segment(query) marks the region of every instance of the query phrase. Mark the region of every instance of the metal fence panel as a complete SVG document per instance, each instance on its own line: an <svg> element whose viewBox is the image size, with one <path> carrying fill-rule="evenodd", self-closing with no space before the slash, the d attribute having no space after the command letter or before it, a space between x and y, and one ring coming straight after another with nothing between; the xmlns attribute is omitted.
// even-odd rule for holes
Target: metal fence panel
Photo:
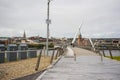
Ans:
<svg viewBox="0 0 120 80"><path fill-rule="evenodd" d="M15 52L7 52L7 61L17 61L17 52L13 51Z"/></svg>
<svg viewBox="0 0 120 80"><path fill-rule="evenodd" d="M37 57L37 51L28 51L29 58L32 58Z"/></svg>
<svg viewBox="0 0 120 80"><path fill-rule="evenodd" d="M27 59L27 52L25 51L20 51L22 52L18 52L18 58L21 59Z"/></svg>
<svg viewBox="0 0 120 80"><path fill-rule="evenodd" d="M5 61L5 53L1 52L0 53L0 63L4 63Z"/></svg>

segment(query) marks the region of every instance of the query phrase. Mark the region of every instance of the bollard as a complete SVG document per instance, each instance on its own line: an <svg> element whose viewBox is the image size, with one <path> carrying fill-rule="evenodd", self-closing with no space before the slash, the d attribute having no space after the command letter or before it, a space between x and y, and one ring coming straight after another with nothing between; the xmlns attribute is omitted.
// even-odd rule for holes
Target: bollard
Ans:
<svg viewBox="0 0 120 80"><path fill-rule="evenodd" d="M37 63L36 64L35 71L37 71L39 67L41 56L42 52L42 48L38 57Z"/></svg>
<svg viewBox="0 0 120 80"><path fill-rule="evenodd" d="M51 59L50 64L52 64L54 57L55 50L53 50L53 53Z"/></svg>
<svg viewBox="0 0 120 80"><path fill-rule="evenodd" d="M109 51L111 59L113 59L113 57L110 49Z"/></svg>

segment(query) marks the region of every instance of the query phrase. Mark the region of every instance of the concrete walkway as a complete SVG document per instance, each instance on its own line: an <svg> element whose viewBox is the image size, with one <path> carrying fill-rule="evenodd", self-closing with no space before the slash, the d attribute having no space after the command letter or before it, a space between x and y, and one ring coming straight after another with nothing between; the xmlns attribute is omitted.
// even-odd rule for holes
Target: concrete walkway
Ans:
<svg viewBox="0 0 120 80"><path fill-rule="evenodd" d="M100 58L100 56L94 55L95 56L91 55L95 53L88 51L89 50L80 49L80 50L80 52L78 48L74 48L74 51L78 51L76 52L81 53L86 53L87 55L81 55L77 56L77 60L75 62L73 58L69 58L63 57L61 59L53 68L49 69L45 72L43 76L38 77L37 80L120 80L120 62L115 61L110 59L104 58L102 63L101 61ZM67 52L68 54L66 55L72 54L74 54L70 52L72 52L70 48L68 48L68 52ZM89 54L87 53L92 53L92 54L88 55ZM83 51L81 52L81 50Z"/></svg>

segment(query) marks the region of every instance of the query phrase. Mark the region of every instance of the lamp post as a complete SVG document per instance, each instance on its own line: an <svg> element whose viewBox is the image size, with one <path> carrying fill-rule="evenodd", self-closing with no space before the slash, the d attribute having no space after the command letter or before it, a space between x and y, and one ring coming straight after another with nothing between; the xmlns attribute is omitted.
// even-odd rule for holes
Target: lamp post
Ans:
<svg viewBox="0 0 120 80"><path fill-rule="evenodd" d="M49 25L51 22L51 20L49 18L49 8L51 0L48 0L47 5L48 6L47 9L47 17L46 21L47 25L47 37L46 42L46 46L47 56L48 54L48 46L49 34Z"/></svg>

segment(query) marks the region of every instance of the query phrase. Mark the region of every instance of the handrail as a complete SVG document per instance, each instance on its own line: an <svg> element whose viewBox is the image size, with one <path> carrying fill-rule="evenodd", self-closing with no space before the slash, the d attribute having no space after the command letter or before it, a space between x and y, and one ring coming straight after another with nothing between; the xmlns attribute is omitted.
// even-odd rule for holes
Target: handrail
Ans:
<svg viewBox="0 0 120 80"><path fill-rule="evenodd" d="M37 61L35 69L37 71L38 70L41 58L42 50L41 50Z"/></svg>

